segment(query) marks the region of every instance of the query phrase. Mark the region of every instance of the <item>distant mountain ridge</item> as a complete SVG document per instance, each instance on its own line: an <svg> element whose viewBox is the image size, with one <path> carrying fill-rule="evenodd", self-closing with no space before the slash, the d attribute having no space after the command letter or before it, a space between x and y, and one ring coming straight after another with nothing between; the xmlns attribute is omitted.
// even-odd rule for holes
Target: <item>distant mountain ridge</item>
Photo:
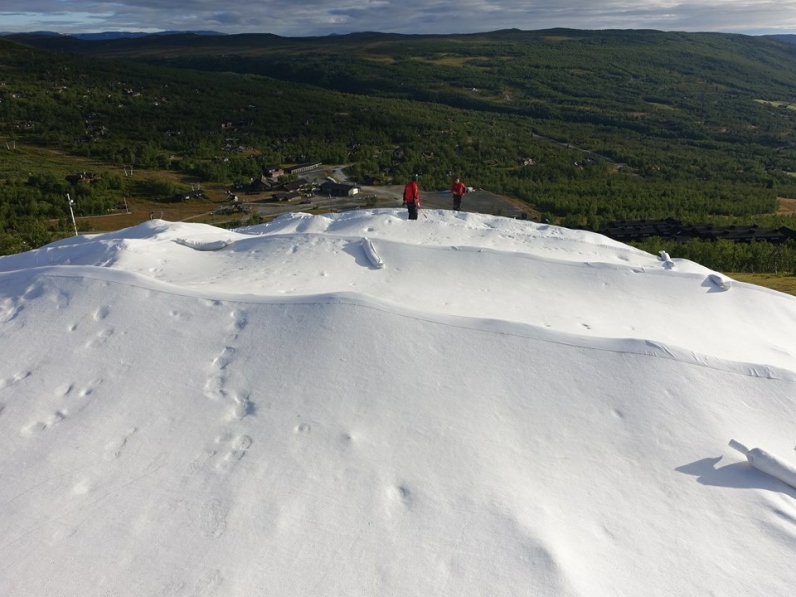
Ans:
<svg viewBox="0 0 796 597"><path fill-rule="evenodd" d="M36 36L69 37L89 41L100 40L123 39L131 39L152 36L156 36L186 34L191 34L205 36L223 36L228 35L225 33L207 30L193 31L186 31L168 30L170 31L150 32L114 32L112 31L89 33L63 34L58 32L46 31L35 31L22 33L0 32L0 36L9 37L13 38L19 36Z"/></svg>
<svg viewBox="0 0 796 597"><path fill-rule="evenodd" d="M772 38L782 42L796 44L796 34L777 34L773 35L766 35L762 37Z"/></svg>

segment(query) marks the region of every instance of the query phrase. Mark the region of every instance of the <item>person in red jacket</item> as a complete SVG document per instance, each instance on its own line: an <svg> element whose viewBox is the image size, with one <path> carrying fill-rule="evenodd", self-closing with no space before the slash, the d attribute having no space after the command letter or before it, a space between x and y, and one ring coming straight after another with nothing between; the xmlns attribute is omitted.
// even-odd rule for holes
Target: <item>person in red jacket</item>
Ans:
<svg viewBox="0 0 796 597"><path fill-rule="evenodd" d="M453 196L453 202L454 210L459 211L461 207L461 203L462 197L467 191L466 186L457 178L451 187L451 192Z"/></svg>
<svg viewBox="0 0 796 597"><path fill-rule="evenodd" d="M404 203L408 210L408 220L418 220L418 210L420 206L419 193L418 185L416 180L417 176L416 174L405 186L403 196Z"/></svg>

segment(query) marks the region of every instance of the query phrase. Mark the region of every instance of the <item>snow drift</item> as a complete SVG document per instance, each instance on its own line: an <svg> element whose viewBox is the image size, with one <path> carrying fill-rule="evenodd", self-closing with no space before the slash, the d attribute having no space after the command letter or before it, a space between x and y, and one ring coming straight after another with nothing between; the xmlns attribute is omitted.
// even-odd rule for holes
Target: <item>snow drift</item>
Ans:
<svg viewBox="0 0 796 597"><path fill-rule="evenodd" d="M796 491L730 457L725 438L737 436L780 452L792 448L796 418L793 400L796 372L796 299L735 281L730 293L716 284L716 273L685 260L663 260L595 234L460 212L428 211L428 218L409 223L402 210L371 210L331 216L289 215L270 224L231 232L204 226L153 221L117 233L66 239L30 253L0 258L0 592L4 595L508 595L786 595L796 580Z"/></svg>

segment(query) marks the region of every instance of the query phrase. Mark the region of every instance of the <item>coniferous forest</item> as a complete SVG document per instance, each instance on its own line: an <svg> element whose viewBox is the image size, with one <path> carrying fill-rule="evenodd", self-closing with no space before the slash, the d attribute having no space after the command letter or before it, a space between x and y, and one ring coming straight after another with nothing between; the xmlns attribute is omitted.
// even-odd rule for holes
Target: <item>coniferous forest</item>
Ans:
<svg viewBox="0 0 796 597"><path fill-rule="evenodd" d="M78 214L102 214L117 207L121 197L147 196L171 202L179 190L168 178L123 176L128 167L137 171L184 172L203 182L227 185L260 176L264 167L309 161L348 165L349 177L362 182L399 183L418 172L424 189L448 189L453 178L524 202L545 221L600 231L611 221L674 218L685 222L796 227L792 217L779 210L783 200L796 198L796 45L768 37L646 31L511 30L473 35L414 36L368 33L316 38L283 38L271 35L198 36L189 34L91 41L61 36L19 35L0 38L0 255L30 249L70 234L68 193ZM720 270L795 271L796 245L717 248L717 243L663 243L652 239L645 249L664 248ZM13 148L24 143L51 152L54 159L31 159ZM76 179L77 161L88 158L100 166Z"/></svg>

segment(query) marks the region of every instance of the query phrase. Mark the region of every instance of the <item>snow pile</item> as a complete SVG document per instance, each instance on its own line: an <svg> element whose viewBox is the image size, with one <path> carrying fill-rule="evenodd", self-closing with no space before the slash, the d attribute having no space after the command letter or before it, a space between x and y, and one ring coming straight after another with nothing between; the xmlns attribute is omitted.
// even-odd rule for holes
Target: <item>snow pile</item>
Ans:
<svg viewBox="0 0 796 597"><path fill-rule="evenodd" d="M734 440L731 440L729 445L740 452L745 455L749 463L755 468L787 484L796 490L796 467L781 458L773 455L760 448L754 448L750 449Z"/></svg>
<svg viewBox="0 0 796 597"><path fill-rule="evenodd" d="M651 255L591 233L468 213L427 210L429 218L408 222L403 210L365 210L331 216L289 215L270 224L232 232L201 225L153 221L117 233L67 239L28 253L0 258L0 595L498 595L786 595L796 580L796 489L743 463L726 443L738 436L781 454L792 448L796 429L796 298L733 281L692 263Z"/></svg>

